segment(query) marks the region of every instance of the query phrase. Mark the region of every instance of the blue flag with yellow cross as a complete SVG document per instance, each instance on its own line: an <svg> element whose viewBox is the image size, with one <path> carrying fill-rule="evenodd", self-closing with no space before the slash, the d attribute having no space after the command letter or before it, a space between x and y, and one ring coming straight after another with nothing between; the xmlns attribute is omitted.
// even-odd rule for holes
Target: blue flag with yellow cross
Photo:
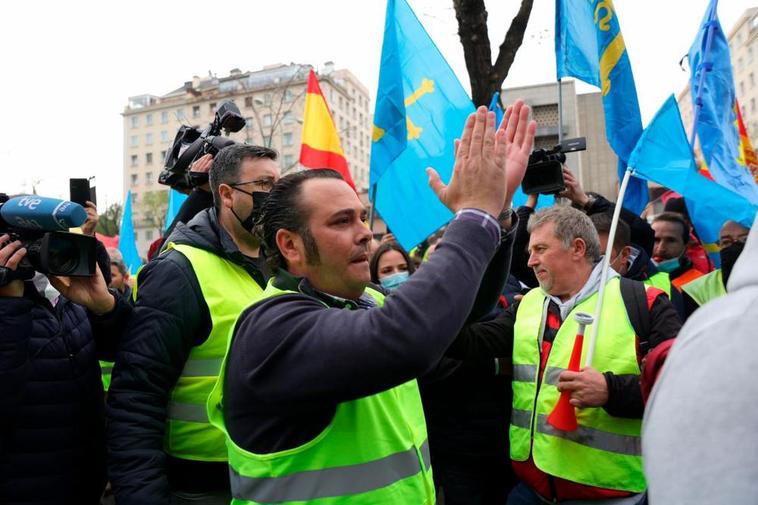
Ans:
<svg viewBox="0 0 758 505"><path fill-rule="evenodd" d="M612 0L556 0L556 36L555 41L557 72L557 78L572 76L601 89L605 117L606 135L608 142L620 160L617 169L619 180L623 178L629 157L643 131L641 117L631 65ZM631 177L623 206L638 214L642 211L648 201L647 183L642 179Z"/></svg>
<svg viewBox="0 0 758 505"><path fill-rule="evenodd" d="M370 176L371 192L376 209L402 246L408 251L447 222L453 216L438 200L427 184L426 167L434 167L445 182L451 177L454 160L454 139L460 135L467 116L474 111L474 106L452 70L405 0L388 0L378 88L372 137Z"/></svg>

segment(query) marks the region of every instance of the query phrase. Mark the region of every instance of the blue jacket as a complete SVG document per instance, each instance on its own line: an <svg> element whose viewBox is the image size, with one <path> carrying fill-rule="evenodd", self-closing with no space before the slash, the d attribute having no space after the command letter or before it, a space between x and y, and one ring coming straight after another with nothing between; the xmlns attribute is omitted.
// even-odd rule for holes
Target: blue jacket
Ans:
<svg viewBox="0 0 758 505"><path fill-rule="evenodd" d="M23 298L0 298L0 427L0 503L7 504L93 505L98 503L105 485L104 398L97 352L98 346L93 333L93 323L106 342L110 333L80 306L62 298L55 307L38 294L31 283L27 283ZM113 342L101 345L101 357L112 357ZM120 299L116 312L129 311L129 306Z"/></svg>

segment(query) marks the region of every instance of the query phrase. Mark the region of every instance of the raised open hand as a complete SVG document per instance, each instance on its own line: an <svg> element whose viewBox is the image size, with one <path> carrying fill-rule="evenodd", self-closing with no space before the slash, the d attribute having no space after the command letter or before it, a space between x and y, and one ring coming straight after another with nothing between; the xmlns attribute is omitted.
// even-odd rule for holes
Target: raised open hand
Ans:
<svg viewBox="0 0 758 505"><path fill-rule="evenodd" d="M503 130L505 134L496 136L498 140L504 143L504 156L498 161L506 166L506 207L510 207L513 195L523 179L528 164L529 156L532 151L536 129L536 122L529 119L530 107L524 104L523 100L519 99L507 108L498 131Z"/></svg>
<svg viewBox="0 0 758 505"><path fill-rule="evenodd" d="M453 212L466 208L477 208L496 216L500 213L505 202L505 191L506 187L505 172L506 144L504 138L506 130L495 131L495 114L480 106L477 111L468 117L460 141L456 146L455 159L452 176L448 185L443 184L438 173L433 168L428 168L429 184L441 202Z"/></svg>
<svg viewBox="0 0 758 505"><path fill-rule="evenodd" d="M104 314L110 312L113 308L115 304L114 296L109 292L102 273L97 265L96 270L94 275L87 277L69 277L48 275L50 282L65 298L85 307L95 314Z"/></svg>

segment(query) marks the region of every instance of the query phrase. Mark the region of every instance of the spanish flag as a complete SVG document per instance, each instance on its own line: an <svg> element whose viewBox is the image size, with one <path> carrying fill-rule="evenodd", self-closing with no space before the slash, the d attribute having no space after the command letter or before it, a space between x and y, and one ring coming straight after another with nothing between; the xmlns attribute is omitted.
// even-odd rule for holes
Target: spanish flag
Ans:
<svg viewBox="0 0 758 505"><path fill-rule="evenodd" d="M319 85L315 74L312 69L309 74L306 96L301 145L300 162L304 167L314 169L332 169L340 173L344 179L351 187L355 188L333 119Z"/></svg>

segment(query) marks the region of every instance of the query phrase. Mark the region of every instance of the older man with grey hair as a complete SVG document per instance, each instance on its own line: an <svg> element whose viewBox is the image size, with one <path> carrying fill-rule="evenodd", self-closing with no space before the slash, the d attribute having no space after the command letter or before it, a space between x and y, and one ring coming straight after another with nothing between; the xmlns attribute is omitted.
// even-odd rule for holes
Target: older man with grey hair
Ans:
<svg viewBox="0 0 758 505"><path fill-rule="evenodd" d="M605 289L603 309L597 322L600 326L592 365L577 372L566 371L578 328L575 316L580 312L594 314L601 281L602 264L598 235L590 219L584 214L570 207L558 206L539 211L529 219L529 264L541 285L531 290L500 318L466 328L450 350L449 355L470 358L495 357L502 366L505 358L511 358L513 383L512 414L510 428L510 453L513 467L521 482L510 495L508 505L535 504L553 501L579 503L637 504L643 502L646 483L642 470L640 428L644 407L640 382L642 360L648 351L665 340L675 337L681 325L673 307L663 292L623 278L611 270ZM556 405L561 392L570 392L570 402L575 408L578 427L564 432L550 424L547 419ZM582 354L584 359L588 353L587 338Z"/></svg>

